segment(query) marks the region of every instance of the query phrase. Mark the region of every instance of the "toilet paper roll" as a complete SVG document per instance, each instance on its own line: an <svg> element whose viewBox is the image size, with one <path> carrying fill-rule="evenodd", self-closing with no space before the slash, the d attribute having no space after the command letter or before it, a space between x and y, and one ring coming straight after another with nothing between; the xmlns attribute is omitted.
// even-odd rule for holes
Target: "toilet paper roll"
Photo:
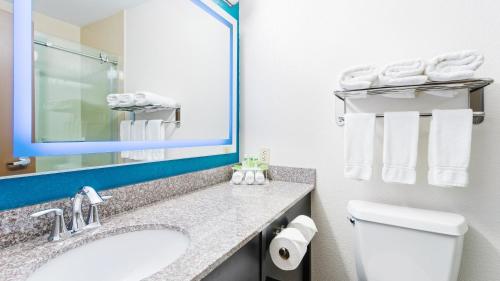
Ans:
<svg viewBox="0 0 500 281"><path fill-rule="evenodd" d="M294 228L299 230L302 234L308 243L310 243L313 238L318 231L317 227L313 220L310 217L303 215L297 217L288 224L287 228Z"/></svg>
<svg viewBox="0 0 500 281"><path fill-rule="evenodd" d="M307 251L307 247L308 243L300 232L296 229L290 228L286 228L279 233L271 242L269 250L271 258L274 264L280 269L287 271L295 270L300 264L303 258Z"/></svg>

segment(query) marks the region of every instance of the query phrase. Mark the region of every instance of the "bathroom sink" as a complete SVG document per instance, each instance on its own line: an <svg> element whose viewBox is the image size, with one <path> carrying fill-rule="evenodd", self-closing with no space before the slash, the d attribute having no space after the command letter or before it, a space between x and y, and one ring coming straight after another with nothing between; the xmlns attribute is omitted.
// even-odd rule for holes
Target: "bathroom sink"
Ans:
<svg viewBox="0 0 500 281"><path fill-rule="evenodd" d="M159 271L173 262L185 252L189 244L189 237L179 231L164 229L162 230L145 230L125 233L97 240L71 250L50 260L31 275L28 281L57 281L61 280L84 281L133 281L145 278Z"/></svg>

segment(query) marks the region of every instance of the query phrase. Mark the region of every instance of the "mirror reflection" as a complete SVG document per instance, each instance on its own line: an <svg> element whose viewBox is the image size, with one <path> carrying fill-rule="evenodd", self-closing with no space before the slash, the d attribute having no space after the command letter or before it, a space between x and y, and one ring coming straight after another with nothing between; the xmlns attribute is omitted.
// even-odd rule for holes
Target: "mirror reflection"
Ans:
<svg viewBox="0 0 500 281"><path fill-rule="evenodd" d="M99 142L136 142L214 140L232 139L234 132L233 114L235 110L234 93L230 85L235 82L229 67L232 62L232 35L230 29L217 19L217 9L204 9L197 1L177 0L108 0L104 1L54 0L32 0L33 41L32 105L23 104L32 108L32 142L39 144ZM82 154L76 149L72 155L31 157L28 165L0 170L0 176L16 174L62 170L147 161L157 161L236 152L235 142L224 145L176 148L160 148L93 154ZM0 13L3 20L12 24L12 3L1 0ZM4 162L19 160L13 154L10 146L2 156ZM2 40L14 40L12 35L2 27ZM3 59L1 69L9 68L9 59ZM4 120L2 132L13 120ZM3 89L2 97L7 96Z"/></svg>

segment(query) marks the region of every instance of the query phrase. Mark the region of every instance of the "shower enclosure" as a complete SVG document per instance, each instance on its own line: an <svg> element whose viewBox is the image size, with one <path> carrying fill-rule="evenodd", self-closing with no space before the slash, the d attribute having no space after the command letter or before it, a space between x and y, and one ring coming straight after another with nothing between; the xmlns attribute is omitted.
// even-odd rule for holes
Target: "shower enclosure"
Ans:
<svg viewBox="0 0 500 281"><path fill-rule="evenodd" d="M120 58L81 44L46 35L36 32L34 42L34 130L35 142L72 142L95 141L109 141L118 140L118 124L122 114L109 110L106 101L106 95L117 92L121 89L121 79ZM67 169L91 166L115 164L117 160L113 153L103 154L77 155L69 157L43 157L37 158L37 171L43 171L63 168Z"/></svg>

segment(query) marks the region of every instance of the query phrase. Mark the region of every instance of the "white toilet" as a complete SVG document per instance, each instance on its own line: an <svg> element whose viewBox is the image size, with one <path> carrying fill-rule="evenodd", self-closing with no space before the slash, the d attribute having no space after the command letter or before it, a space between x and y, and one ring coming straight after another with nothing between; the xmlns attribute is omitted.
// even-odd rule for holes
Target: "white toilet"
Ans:
<svg viewBox="0 0 500 281"><path fill-rule="evenodd" d="M356 243L356 264L359 281L457 281L463 245L463 238L468 229L465 218L457 214L381 204L363 201L349 201L348 206L348 211L351 215L350 219L354 226Z"/></svg>

